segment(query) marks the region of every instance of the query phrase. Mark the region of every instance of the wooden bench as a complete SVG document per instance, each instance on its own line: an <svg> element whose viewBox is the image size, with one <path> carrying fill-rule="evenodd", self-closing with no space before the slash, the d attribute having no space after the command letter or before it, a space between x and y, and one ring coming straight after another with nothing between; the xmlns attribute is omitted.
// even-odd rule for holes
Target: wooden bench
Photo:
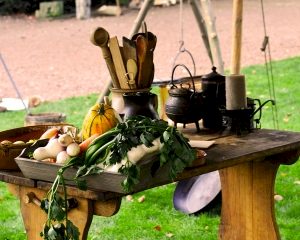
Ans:
<svg viewBox="0 0 300 240"><path fill-rule="evenodd" d="M177 180L185 179L212 171L219 170L222 184L222 204L221 221L219 229L219 239L258 240L271 240L280 239L274 211L274 185L277 171L280 164L292 164L296 162L300 153L300 133L274 130L257 130L242 136L236 136L231 133L219 135L202 133L195 134L189 130L185 133L190 139L215 140L216 144L206 150L207 154L204 164L185 169L182 173L178 175ZM0 171L0 180L8 183L9 188L20 200L21 211L28 238L31 240L40 239L39 233L46 218L45 214L37 205L50 187L51 183L24 178L21 172ZM76 198L79 203L78 207L70 211L70 219L79 227L81 234L80 239L87 239L89 229L93 215L112 216L118 212L122 198L122 194L112 192L87 190L81 191L74 187L68 187L68 195ZM147 188L163 185L172 182L164 175L151 182Z"/></svg>

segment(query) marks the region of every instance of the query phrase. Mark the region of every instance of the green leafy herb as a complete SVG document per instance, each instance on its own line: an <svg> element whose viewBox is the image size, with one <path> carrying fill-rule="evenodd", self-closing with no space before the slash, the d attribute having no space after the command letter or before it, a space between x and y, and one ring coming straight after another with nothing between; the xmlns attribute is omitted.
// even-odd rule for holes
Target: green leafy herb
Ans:
<svg viewBox="0 0 300 240"><path fill-rule="evenodd" d="M70 167L78 165L78 163L81 159L78 157L74 157L69 160L69 162L65 165L58 171L57 176L53 183L51 188L48 192L45 198L41 202L41 207L47 214L47 220L42 231L39 235L46 240L79 240L79 231L77 227L68 219L68 207L67 196L66 191L65 180L63 176L64 171ZM61 184L63 188L63 194L62 196L58 194L58 188Z"/></svg>
<svg viewBox="0 0 300 240"><path fill-rule="evenodd" d="M160 140L160 167L168 163L170 166L169 178L173 179L187 166L196 158L196 152L188 143L188 139L183 136L176 128L169 126L167 122L162 120L153 120L149 118L141 116L136 116L126 120L125 122L119 124L113 129L103 134L94 140L90 145L85 154L73 158L57 172L57 176L52 186L45 199L42 201L41 208L44 209L48 216L41 235L46 240L75 240L79 239L79 230L68 218L68 208L65 181L63 174L66 169L76 166L78 170L73 180L76 182L79 189L86 190L87 186L84 176L101 173L104 167L113 165L117 163L123 163L118 171L126 177L122 184L122 186L126 192L130 192L139 181L140 177L140 169L138 165L132 163L126 154L133 148L143 144L148 147L153 146L153 142L156 138ZM61 197L57 192L60 184L63 188L63 194ZM99 167L102 163L103 168Z"/></svg>
<svg viewBox="0 0 300 240"><path fill-rule="evenodd" d="M110 166L122 162L123 159L127 159L127 154L132 148L142 144L148 147L153 146L152 141L159 138L161 143L160 156L160 167L168 162L170 163L170 178L174 179L178 173L182 171L187 166L196 158L196 153L194 149L192 149L188 143L188 139L183 136L176 128L169 126L167 122L162 120L153 120L149 118L141 116L134 116L119 124L113 129L98 137L97 141L105 143L90 157L90 153L86 155L85 165L80 168L77 173L77 178L95 173L101 172L98 164L101 163L105 166ZM133 187L139 182L139 167L128 161L119 168L120 173L126 176L126 180L121 184L126 192L132 191Z"/></svg>

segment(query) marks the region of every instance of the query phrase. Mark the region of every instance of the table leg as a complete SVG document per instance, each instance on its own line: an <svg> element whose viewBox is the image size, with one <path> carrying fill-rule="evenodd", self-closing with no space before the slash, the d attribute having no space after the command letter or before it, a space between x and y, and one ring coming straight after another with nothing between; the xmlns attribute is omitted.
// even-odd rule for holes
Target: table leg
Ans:
<svg viewBox="0 0 300 240"><path fill-rule="evenodd" d="M268 160L263 162L249 162L241 164L221 170L220 171L222 190L222 205L221 222L219 232L219 239L225 240L273 240L280 239L278 228L276 222L274 208L274 187L275 179L279 164L269 162Z"/></svg>
<svg viewBox="0 0 300 240"><path fill-rule="evenodd" d="M46 195L46 191L40 189L14 185L10 185L10 190L16 193L18 191L17 195L20 199L20 207L23 220L27 235L27 240L41 240L40 233L46 220L46 213L37 205L39 200L43 199ZM78 202L78 206L75 208L70 210L68 214L68 218L79 228L80 234L80 240L86 240L90 226L93 216L93 201L88 199L81 198L75 197ZM28 195L29 193L33 194L37 198L33 201L28 199ZM15 186L15 188L11 187Z"/></svg>

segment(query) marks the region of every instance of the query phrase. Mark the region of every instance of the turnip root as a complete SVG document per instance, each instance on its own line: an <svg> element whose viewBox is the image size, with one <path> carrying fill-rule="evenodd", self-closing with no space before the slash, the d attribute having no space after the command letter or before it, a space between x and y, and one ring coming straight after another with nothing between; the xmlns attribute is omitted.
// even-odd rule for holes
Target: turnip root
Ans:
<svg viewBox="0 0 300 240"><path fill-rule="evenodd" d="M45 147L40 147L36 149L33 153L33 158L37 160L42 160L48 158L53 158L55 159L58 153L65 150L64 149L58 142L58 139L56 138L52 139L50 139L48 143Z"/></svg>
<svg viewBox="0 0 300 240"><path fill-rule="evenodd" d="M33 158L36 160L40 161L45 159L49 157L49 155L47 149L44 147L40 147L36 149L35 149L33 153Z"/></svg>
<svg viewBox="0 0 300 240"><path fill-rule="evenodd" d="M56 158L56 163L63 164L67 162L70 158L70 154L69 156L66 151L62 151L59 153L58 154Z"/></svg>
<svg viewBox="0 0 300 240"><path fill-rule="evenodd" d="M56 138L52 139L50 139L48 143L45 147L47 149L49 156L47 157L56 158L57 154L60 152L64 150L64 149L58 141L58 139Z"/></svg>
<svg viewBox="0 0 300 240"><path fill-rule="evenodd" d="M58 141L62 146L66 147L73 142L74 142L74 139L68 134L63 134L59 136Z"/></svg>
<svg viewBox="0 0 300 240"><path fill-rule="evenodd" d="M79 144L78 144L74 142L70 144L69 144L66 149L66 151L68 155L74 157L72 156L76 156L80 153L80 149Z"/></svg>

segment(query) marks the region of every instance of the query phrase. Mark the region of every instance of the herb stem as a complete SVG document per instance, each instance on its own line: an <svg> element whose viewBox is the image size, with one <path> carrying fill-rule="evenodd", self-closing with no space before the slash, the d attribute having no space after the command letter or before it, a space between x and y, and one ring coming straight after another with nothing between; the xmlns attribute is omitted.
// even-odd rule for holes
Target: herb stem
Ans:
<svg viewBox="0 0 300 240"><path fill-rule="evenodd" d="M68 207L67 192L65 184L65 179L64 181L63 172L65 171L63 171L60 176L61 178L61 182L63 190L64 199L65 211L66 229L68 229L69 225L68 227L69 224L68 217ZM68 231L67 234L68 235ZM68 237L70 236L66 236Z"/></svg>

